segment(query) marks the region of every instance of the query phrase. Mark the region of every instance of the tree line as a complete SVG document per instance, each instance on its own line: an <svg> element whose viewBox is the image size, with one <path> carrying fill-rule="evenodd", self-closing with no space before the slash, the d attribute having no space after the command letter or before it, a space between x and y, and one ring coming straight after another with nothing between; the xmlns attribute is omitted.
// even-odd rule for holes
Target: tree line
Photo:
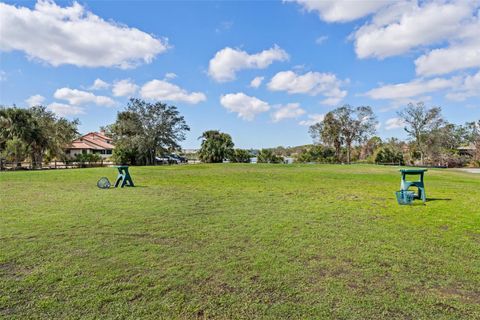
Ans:
<svg viewBox="0 0 480 320"><path fill-rule="evenodd" d="M298 162L346 163L357 162L460 166L480 166L480 120L458 125L450 123L444 119L439 107L428 108L422 103L409 105L397 113L409 138L407 142L394 138L383 140L376 135L378 121L371 108L367 106L356 107L345 105L328 112L323 120L311 126L309 131L314 143L310 145L291 148L280 147L257 150L236 149L233 140L229 134L215 130L207 130L199 138L202 144L197 156L202 162L215 163L227 161L245 163L256 157L257 162L270 163L282 163L286 157L293 157ZM140 99L132 98L123 111L118 112L115 122L103 128L112 139L115 146L112 159L115 163L135 165L151 165L156 163L157 157L180 150L180 145L190 128L176 107L160 102L147 102ZM20 162L28 158L36 166L55 159L63 161L68 158L64 151L75 138L79 137L78 120L71 121L57 116L42 106L27 108L19 108L15 107L0 107L0 157L12 162ZM473 152L465 154L458 152L460 146L473 146ZM81 155L77 161L94 161L93 155Z"/></svg>
<svg viewBox="0 0 480 320"><path fill-rule="evenodd" d="M4 107L0 107L0 158L4 158L8 161L18 163L26 159L30 160L34 168L41 167L43 162L65 158L65 147L79 134L77 128L79 123L78 120L70 121L61 117L57 117L54 113L49 111L43 106L37 106L26 109L13 107L9 108Z"/></svg>
<svg viewBox="0 0 480 320"><path fill-rule="evenodd" d="M381 163L391 163L416 165L463 166L467 165L480 166L480 120L470 122L460 125L450 123L443 118L440 107L433 107L429 108L422 102L411 104L396 114L402 123L409 139L408 141L401 141L395 138L391 138L384 141L375 135L377 122L370 107L359 107L355 108L348 105L338 108L327 113L323 121L311 126L309 131L313 139L317 142L317 146L308 150L304 150L300 157L302 159L322 160L351 163L352 157L357 161ZM463 146L472 146L471 153L461 154L459 148ZM332 153L329 148L333 149L333 159Z"/></svg>

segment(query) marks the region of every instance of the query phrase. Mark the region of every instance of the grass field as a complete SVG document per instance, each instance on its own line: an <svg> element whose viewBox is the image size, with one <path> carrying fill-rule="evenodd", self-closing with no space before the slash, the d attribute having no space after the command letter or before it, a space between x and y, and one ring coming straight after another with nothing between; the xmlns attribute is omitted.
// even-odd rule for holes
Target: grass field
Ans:
<svg viewBox="0 0 480 320"><path fill-rule="evenodd" d="M400 181L398 168L369 166L271 165L200 165L130 168L136 188L101 190L94 185L100 176L116 177L113 168L0 173L0 318L26 319L31 318L57 319L61 318L174 319L178 318L351 319L480 319L480 175L440 170L429 170L426 179L428 201L426 205L398 206L394 197Z"/></svg>

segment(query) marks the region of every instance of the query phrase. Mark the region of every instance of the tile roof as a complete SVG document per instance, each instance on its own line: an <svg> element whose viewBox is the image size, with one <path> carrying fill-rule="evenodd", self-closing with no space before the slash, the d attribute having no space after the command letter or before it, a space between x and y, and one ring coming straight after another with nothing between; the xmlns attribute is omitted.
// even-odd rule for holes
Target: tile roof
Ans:
<svg viewBox="0 0 480 320"><path fill-rule="evenodd" d="M90 149L97 150L114 149L114 145L106 141L111 141L111 138L99 133L91 132L73 141L68 148L73 149Z"/></svg>
<svg viewBox="0 0 480 320"><path fill-rule="evenodd" d="M114 145L111 144L99 139L95 139L88 136L83 136L81 139L95 145L99 146L103 149L114 149Z"/></svg>
<svg viewBox="0 0 480 320"><path fill-rule="evenodd" d="M100 147L92 144L85 141L76 140L72 142L72 143L69 147L69 149L88 149L101 150L104 149Z"/></svg>

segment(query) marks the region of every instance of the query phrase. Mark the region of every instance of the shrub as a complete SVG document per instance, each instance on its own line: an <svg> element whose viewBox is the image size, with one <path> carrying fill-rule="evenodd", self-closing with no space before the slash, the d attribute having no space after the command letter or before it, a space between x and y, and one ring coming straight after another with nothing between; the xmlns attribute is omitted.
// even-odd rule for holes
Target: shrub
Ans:
<svg viewBox="0 0 480 320"><path fill-rule="evenodd" d="M388 146L384 146L378 150L375 157L375 161L376 163L397 164L403 165L404 163L403 154L399 151L395 150Z"/></svg>
<svg viewBox="0 0 480 320"><path fill-rule="evenodd" d="M257 162L260 163L281 163L284 161L283 157L279 156L278 156L274 153L272 149L261 149L257 157Z"/></svg>
<svg viewBox="0 0 480 320"><path fill-rule="evenodd" d="M247 150L239 149L235 149L233 152L232 156L230 157L230 161L234 163L249 163L250 161L251 155Z"/></svg>

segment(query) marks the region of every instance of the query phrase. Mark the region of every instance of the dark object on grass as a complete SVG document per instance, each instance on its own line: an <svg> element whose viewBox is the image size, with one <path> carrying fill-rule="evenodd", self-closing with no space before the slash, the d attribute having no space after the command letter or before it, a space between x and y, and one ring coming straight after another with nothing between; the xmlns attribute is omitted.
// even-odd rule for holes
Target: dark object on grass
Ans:
<svg viewBox="0 0 480 320"><path fill-rule="evenodd" d="M400 205L408 205L412 204L413 200L414 200L415 194L413 191L401 190L396 192L396 196L397 200Z"/></svg>
<svg viewBox="0 0 480 320"><path fill-rule="evenodd" d="M107 177L103 177L99 179L97 183L97 186L102 189L106 189L110 188L111 184Z"/></svg>
<svg viewBox="0 0 480 320"><path fill-rule="evenodd" d="M114 186L116 189L119 185L122 189L125 186L134 187L134 185L133 180L132 180L128 170L129 166L114 166L116 167L118 171L118 175Z"/></svg>

